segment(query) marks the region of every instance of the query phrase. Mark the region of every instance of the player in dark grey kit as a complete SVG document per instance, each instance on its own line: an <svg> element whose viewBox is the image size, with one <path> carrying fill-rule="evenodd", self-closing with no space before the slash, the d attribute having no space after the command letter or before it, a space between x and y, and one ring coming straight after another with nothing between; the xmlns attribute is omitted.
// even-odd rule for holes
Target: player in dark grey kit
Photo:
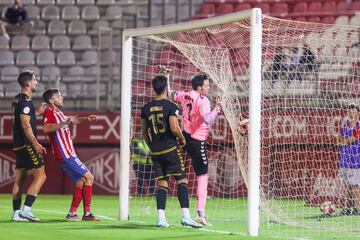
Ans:
<svg viewBox="0 0 360 240"><path fill-rule="evenodd" d="M176 105L168 100L167 85L167 78L164 76L156 76L152 81L153 88L157 95L152 101L148 103L142 108L141 115L142 132L144 139L149 147L150 147L154 170L158 185L156 196L158 215L159 216L157 226L166 228L171 226L167 222L165 214L166 198L168 190L169 182L169 177L174 176L176 180L176 184L178 189L178 197L182 211L182 215L181 224L185 226L189 226L200 229L201 225L192 220L189 213L189 202L187 181L184 162L178 145L184 146L186 142L178 123L178 109Z"/></svg>
<svg viewBox="0 0 360 240"><path fill-rule="evenodd" d="M14 99L12 104L13 124L13 149L16 154L16 176L12 191L13 203L13 208L14 212L12 218L13 221L22 221L26 220L33 221L38 221L40 220L31 213L31 208L46 178L44 163L41 154L46 154L46 149L37 141L36 134L36 115L40 115L45 111L45 106L43 103L36 112L33 102L31 99L32 95L37 89L38 82L33 71L24 71L18 75L18 82L21 87L21 92ZM21 206L21 197L26 179L27 175L33 175L33 179L28 189L24 205L23 210L20 210Z"/></svg>

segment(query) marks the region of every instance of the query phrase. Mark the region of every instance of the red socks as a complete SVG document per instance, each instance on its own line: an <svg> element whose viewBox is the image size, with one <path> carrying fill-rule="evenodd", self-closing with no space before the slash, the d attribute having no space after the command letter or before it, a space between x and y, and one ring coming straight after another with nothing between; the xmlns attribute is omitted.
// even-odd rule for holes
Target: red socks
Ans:
<svg viewBox="0 0 360 240"><path fill-rule="evenodd" d="M73 193L73 198L71 204L70 212L72 213L76 213L77 209L79 205L82 200L82 189L76 187Z"/></svg>
<svg viewBox="0 0 360 240"><path fill-rule="evenodd" d="M86 214L91 212L90 207L92 199L92 185L84 185L83 188L83 199L84 209L84 213Z"/></svg>

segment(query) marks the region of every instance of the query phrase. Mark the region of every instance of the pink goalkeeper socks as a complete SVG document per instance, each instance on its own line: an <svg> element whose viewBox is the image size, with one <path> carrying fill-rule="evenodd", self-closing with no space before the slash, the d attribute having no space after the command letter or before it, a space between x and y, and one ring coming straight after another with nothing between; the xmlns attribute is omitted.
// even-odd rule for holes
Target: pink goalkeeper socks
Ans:
<svg viewBox="0 0 360 240"><path fill-rule="evenodd" d="M197 187L196 191L197 199L197 211L205 211L206 202L207 198L207 193L208 179L208 175L206 174L202 175L197 177Z"/></svg>

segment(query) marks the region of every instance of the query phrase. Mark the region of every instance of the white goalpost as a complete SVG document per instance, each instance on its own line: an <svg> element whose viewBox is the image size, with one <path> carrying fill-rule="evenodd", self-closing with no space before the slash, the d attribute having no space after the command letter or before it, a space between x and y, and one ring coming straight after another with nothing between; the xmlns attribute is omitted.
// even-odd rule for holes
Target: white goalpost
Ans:
<svg viewBox="0 0 360 240"><path fill-rule="evenodd" d="M355 214L341 215L344 208L356 209L360 198L355 191L348 194L349 187L340 173L338 136L342 127L348 120L347 107L350 102L360 103L359 34L357 25L333 25L299 22L269 17L262 14L259 8L211 18L163 26L123 30L121 95L119 205L119 220L133 219L155 224L156 207L150 161L139 163L134 160L136 153L130 147L134 140L141 140L140 109L155 96L150 82L159 72L159 64L172 69L169 75L170 87L174 90L191 90L191 77L202 71L208 75L212 86L209 97L211 102L218 95L222 96L223 111L210 130L207 148L209 153L209 181L207 207L207 215L215 230L256 236L260 233L293 237L303 237L308 233L321 235L322 230L334 233L344 230L347 236L356 236L360 222L360 217ZM175 184L171 181L166 206L168 219L172 225L178 216L174 209L178 209ZM195 213L196 179L188 157L185 153L185 163L188 176L191 213ZM248 132L242 122L245 118L249 120ZM328 205L332 207L331 214L324 212ZM142 158L150 158L144 152Z"/></svg>
<svg viewBox="0 0 360 240"><path fill-rule="evenodd" d="M259 231L260 173L260 145L261 89L261 36L262 18L261 9L252 9L254 10L231 14L226 16L180 24L164 26L125 30L123 34L122 76L121 97L121 118L120 135L121 139L120 156L121 156L119 185L120 187L119 196L120 208L119 216L120 220L127 220L129 213L129 197L130 147L131 97L131 89L132 73L131 69L132 63L132 38L134 37L191 30L219 24L224 24L251 17L251 32L250 71L250 110L249 115L254 116L250 124L249 139L249 159L252 159L249 169L250 174L249 179L248 230L250 236L257 236Z"/></svg>

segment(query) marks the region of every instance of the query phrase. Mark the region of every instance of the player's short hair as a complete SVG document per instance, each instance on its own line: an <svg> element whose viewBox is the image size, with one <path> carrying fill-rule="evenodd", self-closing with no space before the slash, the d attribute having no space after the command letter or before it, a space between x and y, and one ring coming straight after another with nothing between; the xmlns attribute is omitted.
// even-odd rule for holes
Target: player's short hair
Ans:
<svg viewBox="0 0 360 240"><path fill-rule="evenodd" d="M27 81L31 81L34 75L35 75L34 71L28 70L24 70L24 71L20 73L17 79L18 82L21 87L24 87L26 85Z"/></svg>
<svg viewBox="0 0 360 240"><path fill-rule="evenodd" d="M208 80L208 76L205 74L198 74L193 77L191 82L193 90L197 90L197 87L202 87L204 83L205 80Z"/></svg>
<svg viewBox="0 0 360 240"><path fill-rule="evenodd" d="M157 95L161 95L165 90L167 87L167 77L163 75L157 75L152 81L152 86Z"/></svg>
<svg viewBox="0 0 360 240"><path fill-rule="evenodd" d="M355 103L351 103L348 105L348 109L350 110L355 109L358 111L359 111L359 105L358 107Z"/></svg>
<svg viewBox="0 0 360 240"><path fill-rule="evenodd" d="M44 91L43 96L43 100L47 103L49 104L50 103L49 101L55 94L59 93L59 90L54 88L50 88L52 89L48 89Z"/></svg>

